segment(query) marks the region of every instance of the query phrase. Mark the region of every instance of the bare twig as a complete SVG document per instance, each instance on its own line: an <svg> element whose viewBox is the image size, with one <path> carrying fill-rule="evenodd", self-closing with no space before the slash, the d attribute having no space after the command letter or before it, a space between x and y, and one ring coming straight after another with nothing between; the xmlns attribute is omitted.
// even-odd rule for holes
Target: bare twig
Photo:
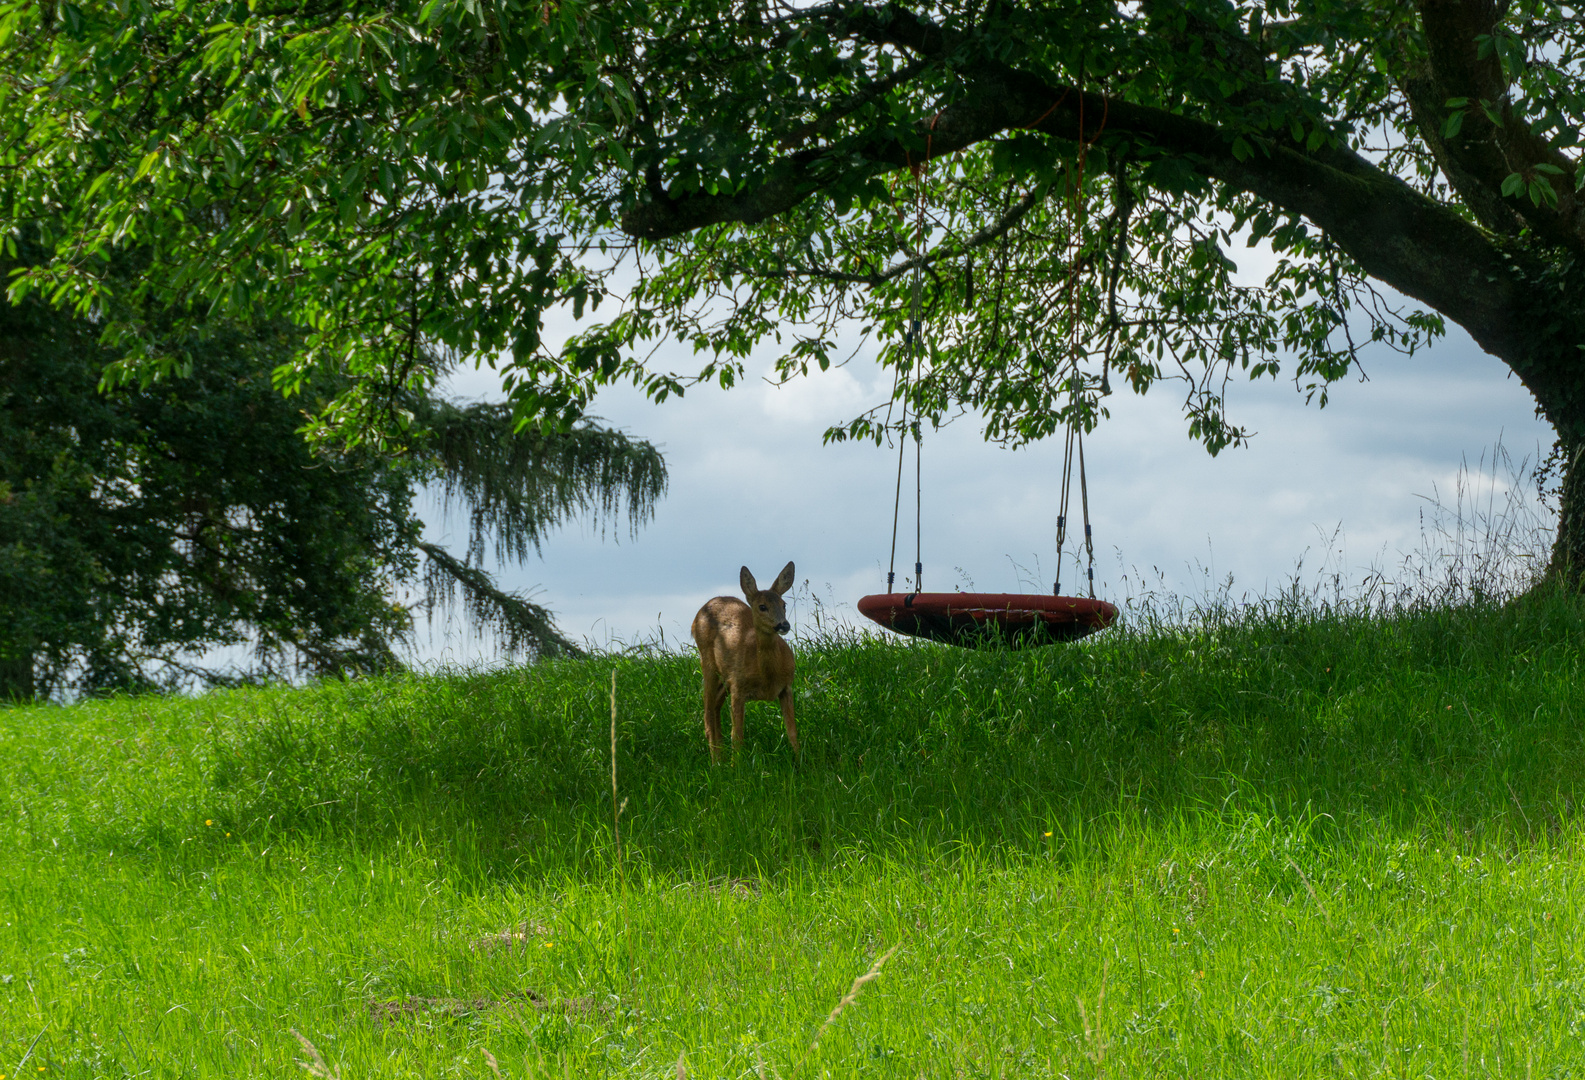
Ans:
<svg viewBox="0 0 1585 1080"><path fill-rule="evenodd" d="M1314 902L1319 909L1327 926L1329 931L1334 929L1327 908L1320 898L1316 890L1303 870L1296 861L1289 857L1288 862L1299 875Z"/></svg>
<svg viewBox="0 0 1585 1080"><path fill-rule="evenodd" d="M822 1023L809 1046L792 1070L795 1074L815 1050L824 1034L839 1017L846 1008L854 1004L863 987L868 983L877 979L883 966L894 954L901 945L896 945L878 957L866 973L855 978L848 992L838 1002Z"/></svg>
<svg viewBox="0 0 1585 1080"><path fill-rule="evenodd" d="M37 1044L49 1026L47 1022L34 1037L16 1068L15 1072L20 1077L22 1073L22 1069L30 1058Z"/></svg>
<svg viewBox="0 0 1585 1080"><path fill-rule="evenodd" d="M614 667L611 673L611 726L610 730L611 748L611 777L614 839L617 865L621 867L621 848L619 822L621 810L618 800L617 737L617 674Z"/></svg>
<svg viewBox="0 0 1585 1080"><path fill-rule="evenodd" d="M796 278L800 276L873 287L901 276L917 267L929 268L942 259L955 257L965 251L971 251L994 241L1010 230L1015 224L1044 199L1048 189L1047 185L1037 185L998 220L961 241L958 245L939 245L934 251L918 253L879 272L861 274L790 265L782 271L758 270L753 272L766 277ZM749 274L748 268L733 266L738 273ZM898 245L911 252L911 247L904 242Z"/></svg>
<svg viewBox="0 0 1585 1080"><path fill-rule="evenodd" d="M1102 977L1095 1008L1095 1021L1093 1029L1088 1016L1081 996L1076 999L1085 1036L1089 1048L1086 1052L1095 1066L1098 1077L1104 1074L1104 1057L1109 1045L1101 1036L1101 1030L1106 984L1109 971L1109 963L1103 962Z"/></svg>
<svg viewBox="0 0 1585 1080"><path fill-rule="evenodd" d="M339 1074L327 1064L313 1043L295 1029L289 1029L289 1033L300 1043L304 1050L310 1057L310 1061L299 1061L298 1064L314 1076L326 1080L340 1080Z"/></svg>

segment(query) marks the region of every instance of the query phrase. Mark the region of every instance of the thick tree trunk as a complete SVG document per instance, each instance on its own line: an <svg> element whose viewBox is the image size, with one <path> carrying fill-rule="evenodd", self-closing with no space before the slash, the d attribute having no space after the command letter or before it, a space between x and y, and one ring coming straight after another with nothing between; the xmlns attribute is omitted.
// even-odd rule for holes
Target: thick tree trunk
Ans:
<svg viewBox="0 0 1585 1080"><path fill-rule="evenodd" d="M1577 328L1585 325L1585 279L1565 273L1531 275L1529 289L1514 290L1519 298L1511 307L1510 328L1521 328L1499 343L1483 340L1477 328L1471 330L1474 337L1490 353L1504 362L1536 399L1538 411L1552 426L1563 452L1557 532L1548 566L1548 578L1578 590L1585 584L1585 361L1585 345Z"/></svg>
<svg viewBox="0 0 1585 1080"><path fill-rule="evenodd" d="M1549 577L1577 590L1585 586L1585 441L1577 441L1572 444L1565 443L1565 457L1561 489L1558 529L1549 564Z"/></svg>

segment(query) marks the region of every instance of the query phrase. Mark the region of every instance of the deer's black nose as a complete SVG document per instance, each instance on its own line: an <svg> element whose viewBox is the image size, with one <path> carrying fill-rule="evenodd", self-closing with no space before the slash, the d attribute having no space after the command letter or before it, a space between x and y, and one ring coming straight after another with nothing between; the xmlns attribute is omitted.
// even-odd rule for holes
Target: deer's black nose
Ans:
<svg viewBox="0 0 1585 1080"><path fill-rule="evenodd" d="M785 620L777 624L776 629L778 633L786 633L790 631L790 623Z"/></svg>

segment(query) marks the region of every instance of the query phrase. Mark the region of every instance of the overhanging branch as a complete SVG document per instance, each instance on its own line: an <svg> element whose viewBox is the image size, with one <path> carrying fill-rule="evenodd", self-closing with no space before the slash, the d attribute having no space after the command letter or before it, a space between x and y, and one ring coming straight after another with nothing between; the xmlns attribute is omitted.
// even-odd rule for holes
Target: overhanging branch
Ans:
<svg viewBox="0 0 1585 1080"><path fill-rule="evenodd" d="M1369 275L1463 324L1486 350L1509 361L1523 361L1522 329L1511 324L1514 290L1520 287L1512 265L1486 234L1451 210L1428 198L1345 146L1324 146L1312 152L1274 141L1249 148L1249 137L1235 150L1237 135L1204 120L1069 85L1054 84L992 58L971 56L956 67L970 90L935 116L918 121L910 138L885 137L805 150L783 157L758 184L728 195L671 196L658 191L623 214L622 228L639 239L662 239L724 222L752 225L790 210L840 176L853 181L919 164L927 144L932 157L944 156L1010 130L1036 130L1074 143L1105 135L1177 157L1204 176L1316 223ZM946 32L911 13L870 10L866 37L903 46L921 57L962 49Z"/></svg>
<svg viewBox="0 0 1585 1080"><path fill-rule="evenodd" d="M972 234L950 248L938 245L934 250L916 255L895 264L880 272L869 274L856 274L811 267L790 267L781 273L756 271L760 276L785 277L806 277L873 287L894 279L916 268L927 267L943 259L976 249L1001 237L1043 200L1050 185L1038 185L1016 203L994 223Z"/></svg>
<svg viewBox="0 0 1585 1080"><path fill-rule="evenodd" d="M1481 45L1499 30L1499 6L1491 0L1418 0L1430 67L1430 102L1420 102L1430 125L1439 126L1449 115L1446 102L1462 98L1466 103L1458 131L1444 140L1447 154L1457 163L1457 171L1475 179L1487 190L1487 199L1498 201L1549 241L1585 256L1585 204L1575 195L1576 163L1535 132L1512 107L1510 87L1495 50ZM1525 179L1525 190L1506 198L1500 193L1508 176L1516 173ZM1538 203L1529 194L1533 182L1544 197ZM1434 129L1425 135L1429 143L1441 134ZM1461 178L1444 168L1455 187ZM1418 121L1424 130L1428 121Z"/></svg>

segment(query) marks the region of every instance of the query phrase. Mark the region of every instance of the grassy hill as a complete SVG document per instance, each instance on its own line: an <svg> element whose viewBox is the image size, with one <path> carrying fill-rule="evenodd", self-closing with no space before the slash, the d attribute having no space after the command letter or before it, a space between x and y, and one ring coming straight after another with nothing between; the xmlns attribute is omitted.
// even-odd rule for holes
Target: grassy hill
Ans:
<svg viewBox="0 0 1585 1080"><path fill-rule="evenodd" d="M298 1061L335 1076L678 1076L724 1076L1577 1075L1585 1071L1585 897L1580 850L1585 749L1585 603L1550 593L1512 602L1367 615L1273 607L1182 627L1113 631L1077 645L1013 653L858 640L803 644L796 691L804 758L791 755L772 704L750 705L748 748L730 765L711 767L699 718L697 665L686 657L605 657L502 672L0 710L0 1072L15 1077L296 1075ZM616 673L620 852L612 834L611 674Z"/></svg>

